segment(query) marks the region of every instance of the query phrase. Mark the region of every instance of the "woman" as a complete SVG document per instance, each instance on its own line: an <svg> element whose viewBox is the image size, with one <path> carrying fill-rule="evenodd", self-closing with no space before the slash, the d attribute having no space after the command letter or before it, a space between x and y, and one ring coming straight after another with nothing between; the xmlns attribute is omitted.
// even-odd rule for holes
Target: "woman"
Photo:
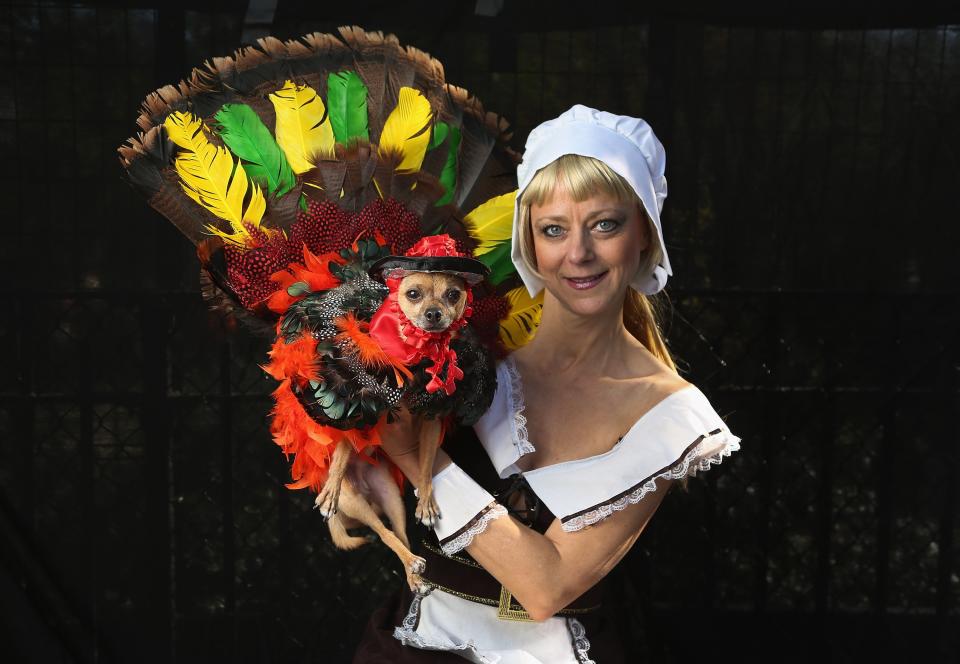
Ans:
<svg viewBox="0 0 960 664"><path fill-rule="evenodd" d="M513 228L513 260L531 295L545 289L542 319L534 339L498 367L498 392L490 409L474 428L479 445L466 434L439 452L434 469L435 493L442 517L435 529L439 543L427 543L424 591L398 607L405 615L376 617L354 661L460 661L451 654L477 662L600 662L618 659L616 642L597 619L598 584L631 548L675 481L707 468L740 447L700 390L678 376L646 297L661 290L671 272L658 217L666 194L664 149L644 121L577 106L531 132L518 174L519 193ZM399 427L383 442L387 452L408 477L416 477L417 458L412 433ZM391 621L395 626L393 643L382 637Z"/></svg>

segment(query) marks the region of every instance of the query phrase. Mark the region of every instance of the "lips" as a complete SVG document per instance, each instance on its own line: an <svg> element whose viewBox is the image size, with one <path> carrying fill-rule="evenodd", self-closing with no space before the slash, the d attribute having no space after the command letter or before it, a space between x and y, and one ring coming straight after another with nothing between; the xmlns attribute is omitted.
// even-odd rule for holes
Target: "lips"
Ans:
<svg viewBox="0 0 960 664"><path fill-rule="evenodd" d="M599 274L582 277L565 277L564 280L567 284L567 285L576 290L587 290L596 286L607 276L608 272L604 272Z"/></svg>

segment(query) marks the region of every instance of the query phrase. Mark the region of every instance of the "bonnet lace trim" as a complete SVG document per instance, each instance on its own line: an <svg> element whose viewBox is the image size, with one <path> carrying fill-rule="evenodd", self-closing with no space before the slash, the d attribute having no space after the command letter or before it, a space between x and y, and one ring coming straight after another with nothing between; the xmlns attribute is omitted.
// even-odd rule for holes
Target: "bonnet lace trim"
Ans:
<svg viewBox="0 0 960 664"><path fill-rule="evenodd" d="M440 543L442 551L446 556L451 556L470 545L475 537L485 531L490 521L508 514L505 507L497 503L492 503L469 522L458 532Z"/></svg>
<svg viewBox="0 0 960 664"><path fill-rule="evenodd" d="M740 449L739 439L725 430L717 429L701 436L689 446L687 450L677 462L635 485L626 491L596 506L562 519L562 529L566 532L574 532L599 522L616 512L624 510L627 506L639 503L643 497L657 489L656 480L663 478L681 479L687 476L695 476L698 471L706 471L713 465L719 465L725 457ZM719 443L721 447L715 452L707 456L701 456L705 448L712 448Z"/></svg>

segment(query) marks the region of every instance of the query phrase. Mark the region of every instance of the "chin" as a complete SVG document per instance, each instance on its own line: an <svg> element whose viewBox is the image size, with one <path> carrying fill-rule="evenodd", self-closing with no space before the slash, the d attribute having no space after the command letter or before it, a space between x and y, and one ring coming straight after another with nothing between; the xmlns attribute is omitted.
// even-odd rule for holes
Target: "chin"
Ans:
<svg viewBox="0 0 960 664"><path fill-rule="evenodd" d="M601 315L612 311L621 312L625 295L625 289L619 289L613 290L605 287L602 291L585 293L574 291L562 284L550 284L547 288L558 302L566 309L575 315L587 317Z"/></svg>

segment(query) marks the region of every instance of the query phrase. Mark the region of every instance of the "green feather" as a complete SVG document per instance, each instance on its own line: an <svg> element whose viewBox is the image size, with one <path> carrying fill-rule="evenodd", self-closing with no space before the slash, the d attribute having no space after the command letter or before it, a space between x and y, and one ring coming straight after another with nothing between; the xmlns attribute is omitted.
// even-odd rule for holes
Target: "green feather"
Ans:
<svg viewBox="0 0 960 664"><path fill-rule="evenodd" d="M218 134L233 154L239 157L248 176L279 197L293 189L296 183L294 174L284 154L270 131L251 107L243 104L226 104L214 115L218 128Z"/></svg>
<svg viewBox="0 0 960 664"><path fill-rule="evenodd" d="M516 269L511 258L511 242L508 240L501 243L489 251L477 257L477 259L486 265L491 271L488 279L493 285L497 285L516 273Z"/></svg>
<svg viewBox="0 0 960 664"><path fill-rule="evenodd" d="M447 123L440 121L435 124L433 128L433 132L430 143L427 150L432 150L439 146L447 137L449 129L449 125Z"/></svg>
<svg viewBox="0 0 960 664"><path fill-rule="evenodd" d="M446 143L447 147L447 157L441 172L439 179L445 190L444 195L436 202L435 207L451 203L456 185L458 153L461 137L460 128L441 121L434 125L431 140L428 146L428 151L435 149Z"/></svg>
<svg viewBox="0 0 960 664"><path fill-rule="evenodd" d="M367 105L367 88L359 76L350 70L337 73L332 73L328 76L327 87L327 110L337 143L346 144L356 138L369 139Z"/></svg>
<svg viewBox="0 0 960 664"><path fill-rule="evenodd" d="M460 128L455 126L449 126L447 133L447 158L440 175L439 180L445 189L445 193L435 204L436 207L450 203L453 197L456 186L456 181L458 161L458 153L461 140L461 135Z"/></svg>

